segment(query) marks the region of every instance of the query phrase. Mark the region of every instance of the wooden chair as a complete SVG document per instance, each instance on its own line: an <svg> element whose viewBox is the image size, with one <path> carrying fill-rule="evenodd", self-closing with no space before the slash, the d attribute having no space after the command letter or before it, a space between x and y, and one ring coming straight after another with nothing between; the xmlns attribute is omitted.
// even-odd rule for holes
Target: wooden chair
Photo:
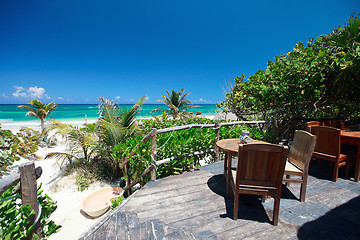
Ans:
<svg viewBox="0 0 360 240"><path fill-rule="evenodd" d="M316 142L316 136L308 132L300 130L296 130L294 137L293 142L290 149L288 159L285 166L285 172L286 178L283 179L287 186L291 183L301 183L300 194L300 201L303 202L305 201L306 189L309 167L310 161L312 157L314 150ZM296 176L301 177L296 179L290 179L290 176Z"/></svg>
<svg viewBox="0 0 360 240"><path fill-rule="evenodd" d="M306 131L310 132L310 128L314 126L323 126L323 124L321 122L317 121L310 121L312 122L307 122L306 124L306 128L305 126Z"/></svg>
<svg viewBox="0 0 360 240"><path fill-rule="evenodd" d="M238 217L239 194L250 194L255 195L270 196L274 197L273 225L278 225L278 220L281 192L282 182L288 149L284 146L269 144L246 144L248 145L239 144L238 159L237 169L231 171L231 176L230 180L234 196L234 213L233 217L236 221Z"/></svg>
<svg viewBox="0 0 360 240"><path fill-rule="evenodd" d="M333 177L333 181L337 182L339 167L346 165L347 155L341 153L341 130L336 128L331 127L327 127L311 127L311 133L317 136L317 139L315 149L313 155L314 158L317 158L322 160L326 160L334 163Z"/></svg>
<svg viewBox="0 0 360 240"><path fill-rule="evenodd" d="M344 129L345 127L345 121L343 120L333 120L329 121L329 126L340 129ZM326 124L325 126L327 126Z"/></svg>

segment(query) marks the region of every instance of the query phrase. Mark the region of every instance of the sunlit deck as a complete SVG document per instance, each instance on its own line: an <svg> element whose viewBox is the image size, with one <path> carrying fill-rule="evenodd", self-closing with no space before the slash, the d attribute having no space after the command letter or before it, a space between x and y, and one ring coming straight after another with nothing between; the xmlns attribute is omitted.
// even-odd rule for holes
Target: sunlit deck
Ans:
<svg viewBox="0 0 360 240"><path fill-rule="evenodd" d="M205 166L193 171L151 182L137 192L122 206L102 218L98 224L85 233L80 239L200 239L354 239L358 239L360 235L360 184L348 179L339 178L337 182L329 181L330 177L322 176L315 166L311 169L308 184L306 202L302 203L298 200L299 192L299 184L292 184L290 188L291 192L283 185L283 189L279 217L279 226L273 226L268 216L272 217L273 200L269 199L263 204L260 198L245 195L240 197L239 210L239 217L237 221L232 220L233 201L225 196L225 182L222 175L223 167L223 161Z"/></svg>

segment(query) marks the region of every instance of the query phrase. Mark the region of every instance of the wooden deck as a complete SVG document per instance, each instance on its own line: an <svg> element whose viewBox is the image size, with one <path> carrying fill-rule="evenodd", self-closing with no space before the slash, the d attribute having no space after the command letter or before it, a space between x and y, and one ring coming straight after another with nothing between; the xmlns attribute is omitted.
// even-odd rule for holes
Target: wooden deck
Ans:
<svg viewBox="0 0 360 240"><path fill-rule="evenodd" d="M172 176L149 183L135 194L124 204L102 218L99 223L83 235L80 239L173 239L360 239L360 183L340 177L336 183L329 180L331 176L322 176L316 168L311 170L308 183L306 202L302 203L298 200L299 192L299 184L292 184L290 188L283 187L278 226L273 226L270 219L273 206L273 199L268 199L264 204L257 196L240 195L239 212L239 217L237 221L232 220L233 210L233 203L231 199L225 197L225 182L222 174L223 168L222 161L202 167L198 170L187 172L177 176Z"/></svg>

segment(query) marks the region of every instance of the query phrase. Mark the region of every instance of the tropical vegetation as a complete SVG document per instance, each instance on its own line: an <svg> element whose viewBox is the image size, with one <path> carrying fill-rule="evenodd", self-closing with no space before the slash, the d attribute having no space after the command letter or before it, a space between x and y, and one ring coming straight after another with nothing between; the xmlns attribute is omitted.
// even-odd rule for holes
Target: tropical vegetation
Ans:
<svg viewBox="0 0 360 240"><path fill-rule="evenodd" d="M239 119L246 120L254 119L269 120L277 120L280 125L288 127L292 124L299 128L304 122L313 119L344 119L349 120L358 116L360 107L360 50L360 19L358 15L351 17L345 25L337 28L328 35L322 35L314 39L310 39L306 46L300 42L294 47L293 51L276 57L274 62L268 61L266 69L257 72L246 80L244 75L235 78L235 84L222 103L218 104L219 107L236 114ZM284 137L283 133L294 132L291 130L282 128L280 138Z"/></svg>
<svg viewBox="0 0 360 240"><path fill-rule="evenodd" d="M8 167L12 165L16 161L20 160L20 157L28 158L32 158L33 153L37 151L38 147L37 142L38 144L38 136L33 134L33 132L27 129L21 129L17 134L13 134L10 130L6 130L2 129L0 123L0 173L6 171Z"/></svg>
<svg viewBox="0 0 360 240"><path fill-rule="evenodd" d="M193 152L198 151L213 149L215 142L215 132L214 128L192 128L186 130L171 132L157 135L157 156L158 160ZM151 163L151 150L150 141L146 142L145 144L141 142L142 136L130 139L115 146L113 155L120 163L129 157L130 151L135 151L135 154L130 158L129 171L128 177L130 181L137 179L140 175ZM214 160L211 154L205 154L198 157L185 157L181 159L174 160L164 165L157 168L157 179L174 174L179 174L200 165L199 164L199 157L202 159L208 159L208 163ZM160 129L191 124L214 124L219 121L203 118L188 118L186 119L177 119L162 121L151 119L142 120L142 127L146 133L150 132L152 128ZM272 136L257 126L238 125L236 126L224 127L220 128L220 138L238 138L241 134L243 130L249 130L253 139L269 140ZM147 175L140 183L144 184L151 178ZM136 144L141 147L135 149Z"/></svg>
<svg viewBox="0 0 360 240"><path fill-rule="evenodd" d="M184 93L184 88L183 88L178 92L173 89L170 94L169 90L165 90L167 94L167 96L163 95L158 101L160 101L164 103L168 108L169 109L162 108L158 108L153 110L152 113L159 112L163 112L170 115L175 119L178 118L191 117L194 115L191 113L186 111L186 110L194 107L199 107L195 105L193 105L191 101L186 99L186 98L190 93L191 92Z"/></svg>
<svg viewBox="0 0 360 240"><path fill-rule="evenodd" d="M94 125L87 125L84 127L75 126L70 124L62 123L55 120L52 125L52 129L55 129L55 133L61 134L62 136L66 138L66 142L69 150L69 152L53 152L46 155L45 159L50 158L57 158L60 168L61 168L66 160L71 165L73 160L81 161L86 163L90 163L95 153L95 149L97 146L98 141L98 137L95 131Z"/></svg>
<svg viewBox="0 0 360 240"><path fill-rule="evenodd" d="M3 193L0 197L0 239L39 239L36 234L30 235L34 227L31 224L30 219L34 216L35 212L30 210L30 205L22 205L21 198L19 194L15 195L12 193L15 187L15 185ZM57 209L56 202L54 202L48 195L44 195L40 185L37 192L39 203L41 207L42 213L40 217L40 221L44 237L46 240L52 234L57 232L62 226L55 224L55 222L49 219L50 215Z"/></svg>
<svg viewBox="0 0 360 240"><path fill-rule="evenodd" d="M41 133L45 128L44 123L45 125L45 120L57 106L58 105L53 102L47 104L40 101L36 99L35 99L28 102L31 105L20 105L17 107L22 108L29 110L26 115L36 118L40 119L41 123Z"/></svg>
<svg viewBox="0 0 360 240"><path fill-rule="evenodd" d="M266 70L260 70L246 80L244 75L235 78L235 84L222 103L218 104L223 110L235 113L240 120L277 120L280 126L278 132L255 125L251 126L241 125L220 128L220 138L238 138L244 130L249 130L251 138L268 141L277 141L309 119L338 118L349 120L359 117L360 101L360 17L353 15L345 25L337 28L329 34L310 39L306 46L300 42L294 47L293 51L276 57L274 62L268 61ZM128 183L139 178L145 169L151 165L151 150L150 141L142 144L142 138L154 128L160 129L190 124L214 124L216 120L197 118L186 110L196 106L186 99L190 92L184 93L184 88L178 92L173 90L159 99L169 108L159 108L152 111L163 113L153 119L137 120L136 116L147 97L142 97L132 108L122 109L112 100L105 97L99 97L99 118L97 122L79 127L54 120L52 127L44 131L44 121L56 107L55 103L44 104L35 99L28 103L32 106L24 105L18 106L29 110L28 115L40 119L42 135L34 133L28 129L15 135L9 131L0 129L0 167L3 171L21 156L29 156L37 149L37 145L48 139L45 134L53 130L64 137L68 145L68 152L55 152L48 154L45 158L57 158L60 167L69 166L66 171L79 170L79 174L76 181L80 190L87 188L94 179L126 179ZM157 135L157 160L203 150L213 149L215 142L215 128L191 128L186 130L169 132ZM0 215L5 217L0 219L0 236L6 239L26 237L30 230L26 227L30 213L28 206L20 206L16 198L0 202ZM184 172L200 165L199 157L182 157L157 168L157 177L163 177ZM47 196L42 196L39 192L39 198L47 218L56 208L55 203ZM45 235L49 235L58 230L59 226L44 217ZM211 154L203 154L200 158L212 162ZM10 188L1 198L6 199L12 195ZM141 178L140 184L144 185L150 177L146 176ZM119 205L122 199L113 202L113 207Z"/></svg>
<svg viewBox="0 0 360 240"><path fill-rule="evenodd" d="M141 134L142 130L139 126L136 120L136 116L140 108L148 97L143 96L130 108L121 108L111 99L104 97L100 97L99 112L99 120L92 124L87 124L81 127L63 123L55 120L52 126L49 130L55 130L55 133L61 134L65 138L68 145L68 152L52 152L47 154L46 158L56 158L60 167L63 167L66 162L69 167L80 169L76 182L81 190L86 188L97 178L109 178L114 179L123 175L122 170L119 165L119 161L111 155L115 146Z"/></svg>

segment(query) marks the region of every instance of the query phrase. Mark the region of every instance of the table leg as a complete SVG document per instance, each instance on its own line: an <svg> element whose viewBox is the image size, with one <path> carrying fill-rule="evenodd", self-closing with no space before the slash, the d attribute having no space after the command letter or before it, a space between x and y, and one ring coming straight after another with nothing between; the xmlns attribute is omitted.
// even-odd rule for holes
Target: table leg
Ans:
<svg viewBox="0 0 360 240"><path fill-rule="evenodd" d="M226 175L227 177L227 157L228 155L226 151L225 150L224 163L224 180L226 181L227 180Z"/></svg>
<svg viewBox="0 0 360 240"><path fill-rule="evenodd" d="M231 190L232 192L231 185L231 179L230 179L232 176L231 172L232 160L232 155L233 154L229 153L227 155L227 174L226 183L227 181L226 186L226 193L229 197L231 194Z"/></svg>

